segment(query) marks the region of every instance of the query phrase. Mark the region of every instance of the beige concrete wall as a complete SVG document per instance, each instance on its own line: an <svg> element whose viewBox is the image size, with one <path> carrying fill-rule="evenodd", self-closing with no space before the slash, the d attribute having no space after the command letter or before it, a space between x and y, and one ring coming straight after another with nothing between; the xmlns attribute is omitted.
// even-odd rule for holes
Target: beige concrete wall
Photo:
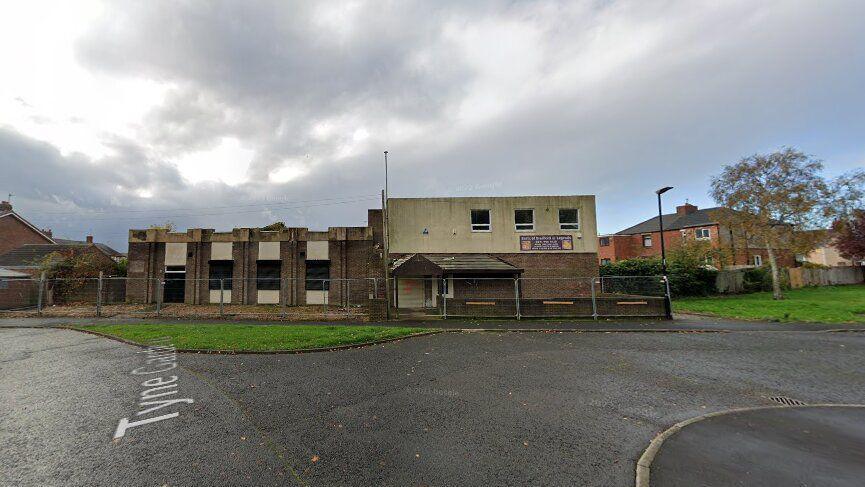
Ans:
<svg viewBox="0 0 865 487"><path fill-rule="evenodd" d="M232 242L213 242L211 245L211 255L210 260L232 260Z"/></svg>
<svg viewBox="0 0 865 487"><path fill-rule="evenodd" d="M279 304L279 290L257 290L257 304Z"/></svg>
<svg viewBox="0 0 865 487"><path fill-rule="evenodd" d="M595 197L591 195L577 196L484 197L452 198L392 198L388 200L389 220L390 253L520 253L520 235L572 235L575 249L567 251L536 251L523 253L597 252L597 234ZM472 232L470 213L472 209L491 209L491 232ZM575 208L579 210L580 230L563 230L559 229L558 212L559 208ZM514 209L534 209L535 226L534 231L515 231Z"/></svg>
<svg viewBox="0 0 865 487"><path fill-rule="evenodd" d="M317 304L325 304L327 297L328 292L326 291L306 290L306 304L312 305Z"/></svg>
<svg viewBox="0 0 865 487"><path fill-rule="evenodd" d="M209 302L215 304L220 303L220 290L209 290ZM223 303L228 305L231 301L231 290L223 290Z"/></svg>
<svg viewBox="0 0 865 487"><path fill-rule="evenodd" d="M181 265L185 266L187 258L186 254L187 250L187 243L172 243L170 242L165 244L166 249L165 256L165 265L170 266Z"/></svg>
<svg viewBox="0 0 865 487"><path fill-rule="evenodd" d="M257 260L280 260L280 242L276 241L274 242L259 242L258 245L259 247Z"/></svg>
<svg viewBox="0 0 865 487"><path fill-rule="evenodd" d="M308 241L307 243L306 260L329 260L328 247L329 249L329 242L325 240L326 241Z"/></svg>

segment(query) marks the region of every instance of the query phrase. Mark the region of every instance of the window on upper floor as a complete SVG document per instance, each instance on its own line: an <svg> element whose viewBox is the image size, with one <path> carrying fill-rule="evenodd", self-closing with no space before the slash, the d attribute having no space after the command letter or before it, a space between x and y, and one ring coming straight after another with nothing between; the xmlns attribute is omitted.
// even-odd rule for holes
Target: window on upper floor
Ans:
<svg viewBox="0 0 865 487"><path fill-rule="evenodd" d="M762 256L760 255L754 255L753 257L754 265L758 267L763 265Z"/></svg>
<svg viewBox="0 0 865 487"><path fill-rule="evenodd" d="M700 228L696 230L695 234L697 239L710 239L711 234L710 233L710 229L708 228Z"/></svg>
<svg viewBox="0 0 865 487"><path fill-rule="evenodd" d="M514 209L515 229L517 231L534 231L534 209Z"/></svg>
<svg viewBox="0 0 865 487"><path fill-rule="evenodd" d="M642 238L642 243L644 247L652 247L652 235L643 235Z"/></svg>
<svg viewBox="0 0 865 487"><path fill-rule="evenodd" d="M609 246L610 244L610 238L608 237L600 237L599 240L599 246L604 247Z"/></svg>
<svg viewBox="0 0 865 487"><path fill-rule="evenodd" d="M579 230L579 213L578 209L574 209L560 208L559 211L559 225L561 230Z"/></svg>
<svg viewBox="0 0 865 487"><path fill-rule="evenodd" d="M491 232L491 218L489 209L471 209L471 230L474 232Z"/></svg>

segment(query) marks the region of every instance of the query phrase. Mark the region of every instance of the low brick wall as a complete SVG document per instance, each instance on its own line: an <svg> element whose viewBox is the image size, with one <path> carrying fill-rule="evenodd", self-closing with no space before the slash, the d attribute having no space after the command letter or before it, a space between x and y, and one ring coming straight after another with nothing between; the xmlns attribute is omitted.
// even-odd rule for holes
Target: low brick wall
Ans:
<svg viewBox="0 0 865 487"><path fill-rule="evenodd" d="M592 297L576 297L554 298L531 299L525 298L520 300L520 315L527 318L568 317L593 317ZM664 317L664 297L626 296L599 296L596 300L598 316L603 317L635 316L655 317ZM447 298L447 316L494 317L516 317L516 305L514 299L478 298L463 299Z"/></svg>
<svg viewBox="0 0 865 487"><path fill-rule="evenodd" d="M0 282L0 308L5 310L37 306L38 298L38 289L39 285L38 281L19 279L7 279Z"/></svg>

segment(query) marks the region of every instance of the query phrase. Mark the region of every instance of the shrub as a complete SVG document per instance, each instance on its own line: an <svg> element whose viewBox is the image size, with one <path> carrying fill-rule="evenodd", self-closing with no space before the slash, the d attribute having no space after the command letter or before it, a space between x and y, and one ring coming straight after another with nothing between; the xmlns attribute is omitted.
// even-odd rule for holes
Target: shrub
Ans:
<svg viewBox="0 0 865 487"><path fill-rule="evenodd" d="M668 261L668 267L671 295L676 296L704 296L716 293L716 283L717 271L698 264L691 259L680 261ZM644 259L625 259L614 263L605 264L600 267L600 276L656 276L662 274L661 260L656 258Z"/></svg>

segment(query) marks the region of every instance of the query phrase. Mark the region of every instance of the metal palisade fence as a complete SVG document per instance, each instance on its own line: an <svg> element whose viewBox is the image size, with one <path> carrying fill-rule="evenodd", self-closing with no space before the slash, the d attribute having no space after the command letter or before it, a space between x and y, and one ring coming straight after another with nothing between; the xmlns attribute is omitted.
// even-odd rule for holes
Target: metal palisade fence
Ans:
<svg viewBox="0 0 865 487"><path fill-rule="evenodd" d="M121 277L69 278L59 279L0 279L0 313L8 315L85 317L94 316L160 316L180 318L216 318L221 317L282 320L336 320L381 321L389 317L403 319L471 318L529 319L557 318L592 319L623 317L665 317L665 300L669 299L669 285L663 276L609 276L588 278L543 277L498 278L482 277L445 277L393 278L386 284L383 278L325 279L251 278L247 279L194 279L174 278L167 272L162 279L141 279Z"/></svg>

